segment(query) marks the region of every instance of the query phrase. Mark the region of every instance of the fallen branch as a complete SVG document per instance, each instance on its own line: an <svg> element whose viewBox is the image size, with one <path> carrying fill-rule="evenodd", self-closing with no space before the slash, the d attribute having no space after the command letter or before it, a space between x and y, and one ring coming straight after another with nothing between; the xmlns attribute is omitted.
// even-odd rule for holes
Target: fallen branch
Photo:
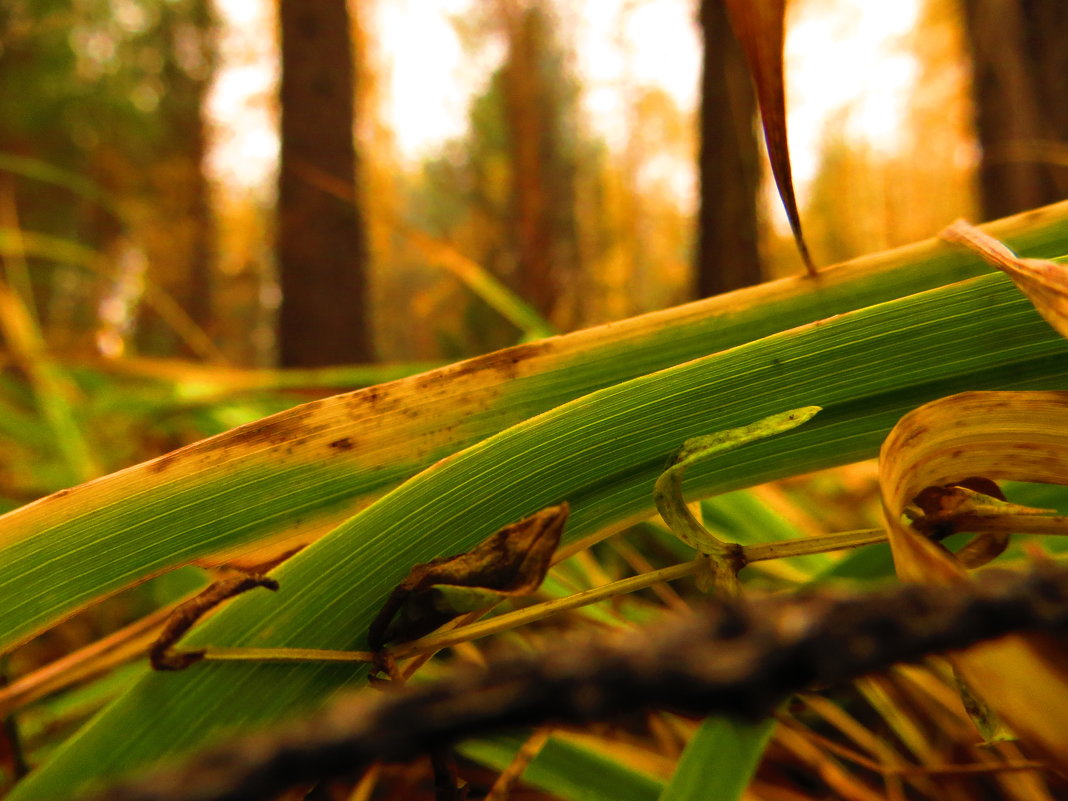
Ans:
<svg viewBox="0 0 1068 801"><path fill-rule="evenodd" d="M988 570L973 586L909 585L861 596L821 593L715 604L628 635L562 642L550 652L497 661L485 669L459 671L444 680L344 698L313 717L199 755L180 768L109 788L99 798L114 801L250 801L274 796L287 786L355 773L377 759L402 760L439 749L465 737L499 729L551 723L577 725L616 718L641 707L660 707L693 714L765 715L791 693L817 685L832 685L927 654L958 649L1015 631L1068 632L1068 570L1042 565L1027 575Z"/></svg>

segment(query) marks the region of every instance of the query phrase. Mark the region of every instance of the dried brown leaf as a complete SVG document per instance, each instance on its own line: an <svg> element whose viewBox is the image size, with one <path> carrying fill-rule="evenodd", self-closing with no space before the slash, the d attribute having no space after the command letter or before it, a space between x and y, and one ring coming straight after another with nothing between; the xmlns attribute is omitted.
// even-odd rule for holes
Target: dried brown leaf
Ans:
<svg viewBox="0 0 1068 801"><path fill-rule="evenodd" d="M396 587L370 626L368 638L371 649L378 650L387 644L408 641L427 634L462 613L486 606L503 597L518 597L532 593L543 581L560 540L569 510L567 502L542 510L498 531L470 551L414 566L407 577Z"/></svg>
<svg viewBox="0 0 1068 801"><path fill-rule="evenodd" d="M801 257L810 275L815 276L817 272L804 239L794 191L789 153L786 121L783 58L786 0L725 0L731 26L743 48L755 85L765 139L773 174Z"/></svg>
<svg viewBox="0 0 1068 801"><path fill-rule="evenodd" d="M1009 503L996 483L988 478L972 476L952 484L927 487L912 500L922 513L913 519L913 527L927 536L939 540L952 534L979 530L983 532L955 553L957 558L966 568L976 568L991 561L1002 553L1008 545L1012 522L1023 516L1053 515L1056 510L1040 509Z"/></svg>
<svg viewBox="0 0 1068 801"><path fill-rule="evenodd" d="M205 650L178 651L173 648L183 635L204 615L228 599L257 587L262 587L276 592L280 587L275 579L260 575L242 575L215 582L197 595L177 607L168 619L162 631L149 649L149 658L153 668L162 671L182 670L204 658Z"/></svg>

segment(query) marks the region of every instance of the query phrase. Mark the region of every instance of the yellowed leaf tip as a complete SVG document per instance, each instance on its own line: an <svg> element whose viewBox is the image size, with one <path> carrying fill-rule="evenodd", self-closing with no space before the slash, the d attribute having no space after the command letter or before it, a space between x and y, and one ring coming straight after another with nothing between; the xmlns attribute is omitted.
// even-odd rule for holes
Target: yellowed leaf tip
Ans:
<svg viewBox="0 0 1068 801"><path fill-rule="evenodd" d="M1062 336L1068 337L1068 267L1051 261L1018 257L1004 244L963 220L958 220L941 232L940 237L949 242L960 244L977 254L990 264L1006 273L1025 296L1029 298L1043 318Z"/></svg>

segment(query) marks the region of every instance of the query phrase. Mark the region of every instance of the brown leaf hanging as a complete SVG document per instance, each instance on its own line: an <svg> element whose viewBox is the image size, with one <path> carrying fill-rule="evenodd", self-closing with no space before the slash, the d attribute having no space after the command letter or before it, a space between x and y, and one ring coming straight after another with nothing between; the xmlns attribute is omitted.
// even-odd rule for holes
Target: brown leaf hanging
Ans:
<svg viewBox="0 0 1068 801"><path fill-rule="evenodd" d="M370 626L368 638L371 649L379 650L388 644L415 639L432 631L460 614L487 606L504 597L518 597L532 593L544 580L567 519L569 508L567 502L542 510L498 531L470 551L414 566L407 577L396 587Z"/></svg>
<svg viewBox="0 0 1068 801"><path fill-rule="evenodd" d="M817 272L804 240L794 191L788 146L785 105L783 57L786 0L725 0L732 28L743 48L755 85L765 139L774 178L801 257L810 275L815 276Z"/></svg>

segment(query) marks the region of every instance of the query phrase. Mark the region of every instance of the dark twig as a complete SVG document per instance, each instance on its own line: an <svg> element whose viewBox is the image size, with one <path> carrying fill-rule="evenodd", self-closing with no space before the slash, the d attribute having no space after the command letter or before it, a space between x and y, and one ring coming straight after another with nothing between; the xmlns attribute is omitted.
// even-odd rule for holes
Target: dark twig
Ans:
<svg viewBox="0 0 1068 801"><path fill-rule="evenodd" d="M207 612L227 599L257 587L264 587L276 592L279 586L276 580L260 575L244 575L213 583L200 593L176 608L149 650L149 658L154 670L181 670L204 658L205 650L187 651L175 651L174 647L184 634Z"/></svg>
<svg viewBox="0 0 1068 801"><path fill-rule="evenodd" d="M641 707L657 707L697 714L764 715L791 693L818 684L835 684L931 653L963 648L1013 631L1068 631L1068 569L1040 566L1027 576L988 570L973 586L906 586L857 598L823 593L712 605L692 614L672 618L636 634L561 643L552 652L495 662L488 669L459 671L444 680L344 698L310 719L239 741L191 760L181 769L108 789L101 797L116 801L244 801L272 797L285 787L313 779L352 774L376 759L399 760L430 752L468 736L498 729L551 723L574 725L615 718Z"/></svg>

